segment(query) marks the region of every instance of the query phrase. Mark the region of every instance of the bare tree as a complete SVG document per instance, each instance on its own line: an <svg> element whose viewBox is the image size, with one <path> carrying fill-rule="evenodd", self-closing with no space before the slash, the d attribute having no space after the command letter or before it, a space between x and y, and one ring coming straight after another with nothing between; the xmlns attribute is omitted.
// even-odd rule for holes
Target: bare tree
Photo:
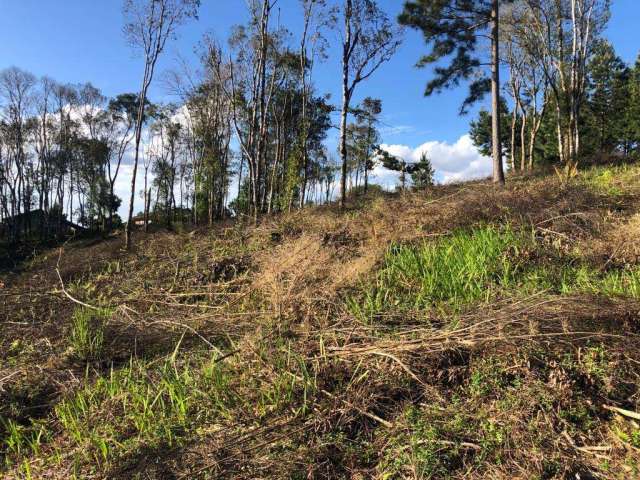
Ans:
<svg viewBox="0 0 640 480"><path fill-rule="evenodd" d="M376 0L344 0L342 11L344 26L342 41L342 106L340 126L340 152L342 163L341 194L341 207L345 207L346 195L347 157L347 119L352 98L357 85L367 79L384 63L391 59L401 42L400 31L393 26L388 17L378 6Z"/></svg>
<svg viewBox="0 0 640 480"><path fill-rule="evenodd" d="M514 99L515 106L512 119L516 119L518 109L522 113L521 131L521 170L532 169L534 162L536 140L548 105L548 88L550 79L545 76L543 63L546 57L540 55L540 46L531 25L535 23L532 19L534 13L524 1L519 1L509 6L501 20L504 34L501 36L505 44L506 54L505 58L509 67L511 95ZM512 122L512 146L515 142L515 124ZM512 152L512 167L515 167L515 148ZM526 137L527 128L529 132L528 139Z"/></svg>
<svg viewBox="0 0 640 480"><path fill-rule="evenodd" d="M125 243L127 250L131 245L131 236L135 191L136 175L139 158L140 144L145 115L145 103L148 89L152 81L157 62L166 45L167 40L175 36L176 28L189 19L197 17L200 0L125 0L123 11L126 19L124 33L133 48L141 50L144 58L144 70L140 92L135 128L134 144L135 148L133 173L132 178L130 203L125 235Z"/></svg>
<svg viewBox="0 0 640 480"><path fill-rule="evenodd" d="M28 171L26 146L28 125L27 120L32 110L34 102L34 88L36 84L36 78L30 73L13 67L0 72L0 99L4 100L5 108L2 116L7 152L3 175L9 189L11 209L8 216L14 217L20 213L29 213L31 202L31 194L28 182ZM12 234L17 234L14 228Z"/></svg>
<svg viewBox="0 0 640 480"><path fill-rule="evenodd" d="M308 130L308 108L311 86L311 77L316 55L324 56L326 47L324 38L321 31L333 25L335 18L335 11L327 7L327 0L300 0L303 11L303 30L300 41L299 61L300 65L300 76L302 92L302 110L301 114L302 128L301 140L302 166L303 170L299 201L299 208L303 207L306 194L309 173Z"/></svg>
<svg viewBox="0 0 640 480"><path fill-rule="evenodd" d="M559 156L568 173L575 171L580 153L580 136L579 129L581 112L585 99L588 60L591 56L595 42L609 18L610 0L525 0L531 12L530 19L530 30L536 39L532 44L552 93L555 105Z"/></svg>

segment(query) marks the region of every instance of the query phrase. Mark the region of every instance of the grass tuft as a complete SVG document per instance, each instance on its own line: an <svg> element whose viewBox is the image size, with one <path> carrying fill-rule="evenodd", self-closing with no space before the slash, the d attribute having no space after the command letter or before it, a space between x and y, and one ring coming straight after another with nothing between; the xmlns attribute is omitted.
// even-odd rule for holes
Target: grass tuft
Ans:
<svg viewBox="0 0 640 480"><path fill-rule="evenodd" d="M80 359L84 361L95 361L101 359L104 348L104 340L105 322L109 315L109 311L103 310L98 311L82 307L75 310L72 317L72 323L70 337L70 341L75 355Z"/></svg>

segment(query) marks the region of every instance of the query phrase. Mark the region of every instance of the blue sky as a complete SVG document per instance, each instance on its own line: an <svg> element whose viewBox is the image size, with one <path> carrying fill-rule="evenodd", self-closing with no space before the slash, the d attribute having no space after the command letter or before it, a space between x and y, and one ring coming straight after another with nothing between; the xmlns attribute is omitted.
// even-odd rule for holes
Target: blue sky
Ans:
<svg viewBox="0 0 640 480"><path fill-rule="evenodd" d="M140 61L125 42L122 33L121 0L0 0L0 69L14 65L38 75L48 75L61 82L91 82L109 96L137 90L141 73ZM465 163L480 162L463 139L473 114L462 117L458 115L459 106L466 93L465 87L427 98L423 96L424 86L429 77L429 69L415 69L414 64L424 51L423 40L417 32L408 31L399 53L368 81L360 86L356 94L356 101L366 96L380 97L383 102L383 141L408 155L415 154L417 148L428 142L433 147L448 147L438 150L442 158L435 158L436 169L461 173ZM159 74L151 92L152 100L169 99L160 79L163 71L174 66L178 55L196 64L195 47L206 32L224 40L233 25L243 22L247 17L245 0L203 0L199 19L181 28L178 39L169 45L159 67ZM611 40L620 56L627 62L634 62L640 46L640 30L637 25L640 14L640 0L613 0L612 16L606 35ZM333 47L329 61L317 68L315 80L318 91L330 94L336 104L340 99L339 60L337 53L338 37L336 33L329 33ZM278 0L280 22L296 33L300 22L298 0ZM380 0L381 5L394 19L404 3L399 0ZM331 148L338 132L333 132L329 142Z"/></svg>
<svg viewBox="0 0 640 480"><path fill-rule="evenodd" d="M45 74L64 82L92 82L109 96L138 89L141 66L122 37L121 0L0 0L0 68L15 65L39 75ZM385 123L390 126L385 133L385 142L417 145L429 140L453 142L468 130L469 117L458 117L458 108L465 92L463 88L425 99L422 92L430 71L414 69L413 65L424 49L420 35L408 31L404 43L398 54L369 81L361 86L358 97L369 95L382 98ZM211 32L220 38L226 37L232 25L243 21L246 17L245 0L203 0L199 20L181 28L179 40L169 45L161 65L161 71L170 67L178 54L195 61L194 48L204 33ZM607 34L621 57L628 62L634 61L640 48L640 29L636 26L640 15L640 0L614 0L612 17ZM334 102L339 100L339 60L335 50L328 62L317 69L316 82L320 91L332 93ZM281 22L295 30L299 21L297 0L279 0ZM401 8L400 0L382 0L381 5L394 17ZM160 81L156 83L152 94L157 98L165 94ZM337 37L334 33L332 43L337 44Z"/></svg>

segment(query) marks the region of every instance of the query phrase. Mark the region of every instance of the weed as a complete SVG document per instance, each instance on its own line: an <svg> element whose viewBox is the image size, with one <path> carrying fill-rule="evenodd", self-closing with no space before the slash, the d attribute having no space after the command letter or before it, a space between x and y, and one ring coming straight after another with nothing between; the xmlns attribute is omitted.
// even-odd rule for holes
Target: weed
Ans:
<svg viewBox="0 0 640 480"><path fill-rule="evenodd" d="M482 360L479 364L472 369L469 379L468 389L471 396L486 396L499 394L503 390L509 387L517 386L518 382L517 378L508 374L500 363L495 359L490 357L486 360Z"/></svg>
<svg viewBox="0 0 640 480"><path fill-rule="evenodd" d="M596 426L596 415L591 408L582 403L578 403L567 408L559 411L559 417L563 419L580 431L584 432L590 430Z"/></svg>
<svg viewBox="0 0 640 480"><path fill-rule="evenodd" d="M614 167L598 167L582 172L581 179L584 184L589 188L600 194L614 197L624 195L629 185L633 183L631 180L636 171L629 165L622 165Z"/></svg>
<svg viewBox="0 0 640 480"><path fill-rule="evenodd" d="M606 383L611 373L611 364L604 346L600 345L596 346L588 347L581 356L582 364L582 368L589 377L596 379L603 384Z"/></svg>
<svg viewBox="0 0 640 480"><path fill-rule="evenodd" d="M42 422L31 420L30 425L23 425L11 419L5 419L0 416L0 424L6 432L5 437L0 439L0 452L5 451L13 458L17 458L29 454L38 455L42 444L49 438L50 433ZM10 464L11 462L8 455L4 463Z"/></svg>
<svg viewBox="0 0 640 480"><path fill-rule="evenodd" d="M378 467L381 472L381 478L389 479L394 478L431 478L440 476L447 478L450 473L447 466L458 453L456 449L442 449L440 433L434 424L429 422L424 412L412 406L405 412L404 419L410 428L392 439L391 443Z"/></svg>
<svg viewBox="0 0 640 480"><path fill-rule="evenodd" d="M111 370L108 376L100 377L92 384L87 384L82 390L56 404L55 415L66 433L95 463L104 464L141 442L156 443L160 441L169 446L179 443L186 434L207 418L213 421L231 416L229 409L236 399L230 386L230 376L223 366L214 364L212 359L199 366L195 363L187 362L179 366L174 356L155 368L139 360L132 360L128 366L119 370ZM100 420L108 411L119 417L118 425Z"/></svg>
<svg viewBox="0 0 640 480"><path fill-rule="evenodd" d="M94 310L82 307L75 310L72 317L72 323L70 337L70 341L75 355L80 359L84 361L93 361L101 359L104 346L104 341L105 321L109 314L107 310Z"/></svg>

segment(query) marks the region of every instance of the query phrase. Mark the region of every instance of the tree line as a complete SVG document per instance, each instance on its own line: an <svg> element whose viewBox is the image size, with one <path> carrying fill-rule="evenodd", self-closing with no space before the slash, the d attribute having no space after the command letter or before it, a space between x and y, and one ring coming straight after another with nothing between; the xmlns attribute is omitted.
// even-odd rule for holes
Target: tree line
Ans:
<svg viewBox="0 0 640 480"><path fill-rule="evenodd" d="M513 171L531 170L537 164L560 166L565 175L574 175L581 159L606 159L615 154L627 156L637 152L640 145L640 60L633 66L626 65L617 55L614 47L601 35L609 17L609 2L587 1L527 1L509 3L502 15L502 65L510 74L500 97L502 154ZM471 122L471 136L483 154L488 154L491 149L491 113L481 110L477 119Z"/></svg>
<svg viewBox="0 0 640 480"><path fill-rule="evenodd" d="M414 165L381 151L380 120L383 107L381 100L369 97L355 105L356 91L398 51L406 27L422 32L428 50L417 66L436 65L424 94L435 94L465 82L470 90L460 112L491 93L492 111L482 111L471 126L472 137L483 153L493 155L494 181L504 183L503 161L506 157L510 170L526 170L540 163L556 163L568 173L576 170L579 160L594 152L631 154L639 148L640 63L632 68L623 63L602 36L610 14L608 0L407 0L396 23L382 10L376 0L298 0L299 18L295 34L278 20L278 0L248 0L249 21L234 27L227 40L206 36L199 47L200 67L192 70L187 64L166 74L166 83L177 100L171 104L152 103L147 96L160 58L183 24L197 17L200 0L124 0L124 37L142 56L141 82L137 91L106 98L93 84L65 85L12 67L0 72L0 212L3 236L9 240L60 233L71 221L93 231L108 231L126 222L126 244L130 246L133 223L160 223L172 228L173 223L209 224L233 214L252 218L332 200L338 194L343 207L349 191L368 191L371 171L377 164L401 173L403 187L409 174L416 186L433 184L433 169L426 155ZM339 39L341 98L334 102L314 84L316 65L326 60L334 37ZM132 172L129 198L119 199L114 189L125 168ZM337 153L327 150L325 142L332 127L340 131ZM128 201L127 219L120 219L117 214L123 200ZM134 200L141 197L144 209L134 216ZM500 74L508 72L508 79L501 84Z"/></svg>

